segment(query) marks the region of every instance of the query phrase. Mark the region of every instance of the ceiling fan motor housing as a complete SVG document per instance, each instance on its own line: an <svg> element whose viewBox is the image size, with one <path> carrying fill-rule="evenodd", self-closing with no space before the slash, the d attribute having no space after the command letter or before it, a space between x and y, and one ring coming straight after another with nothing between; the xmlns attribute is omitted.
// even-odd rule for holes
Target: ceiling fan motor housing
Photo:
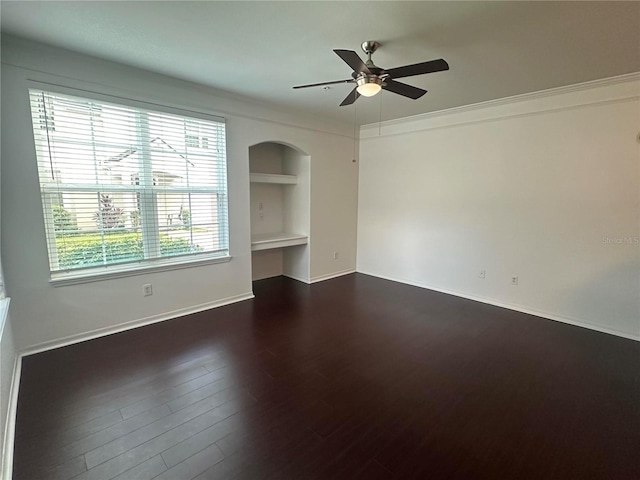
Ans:
<svg viewBox="0 0 640 480"><path fill-rule="evenodd" d="M377 84L381 86L383 85L382 78L376 75L371 75L361 74L356 80L356 82L358 86L366 84L373 83Z"/></svg>

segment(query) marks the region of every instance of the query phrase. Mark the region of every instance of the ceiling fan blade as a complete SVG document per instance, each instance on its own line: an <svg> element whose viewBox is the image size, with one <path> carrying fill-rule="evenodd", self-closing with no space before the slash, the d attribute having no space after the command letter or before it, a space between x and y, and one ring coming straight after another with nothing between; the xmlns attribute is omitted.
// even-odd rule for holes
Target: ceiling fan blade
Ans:
<svg viewBox="0 0 640 480"><path fill-rule="evenodd" d="M347 79L343 80L333 81L319 83L303 85L298 86L294 86L293 89L297 89L313 87L337 84L349 83L353 83L356 81L353 79Z"/></svg>
<svg viewBox="0 0 640 480"><path fill-rule="evenodd" d="M371 71L369 69L361 59L356 52L349 50L334 49L333 51L346 63L357 73L362 73L371 74Z"/></svg>
<svg viewBox="0 0 640 480"><path fill-rule="evenodd" d="M435 60L429 61L416 64L393 68L385 71L392 79L400 78L449 70L449 64L443 59L439 59Z"/></svg>
<svg viewBox="0 0 640 480"><path fill-rule="evenodd" d="M382 88L391 92L413 99L418 99L428 92L423 89L392 80L388 79L385 80L385 84Z"/></svg>
<svg viewBox="0 0 640 480"><path fill-rule="evenodd" d="M355 87L345 98L340 105L340 106L344 106L349 105L354 103L360 95L357 91Z"/></svg>

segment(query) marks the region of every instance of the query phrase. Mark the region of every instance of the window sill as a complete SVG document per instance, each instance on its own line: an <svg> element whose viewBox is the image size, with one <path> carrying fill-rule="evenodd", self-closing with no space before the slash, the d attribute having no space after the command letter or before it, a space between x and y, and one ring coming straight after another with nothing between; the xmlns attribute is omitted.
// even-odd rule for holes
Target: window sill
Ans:
<svg viewBox="0 0 640 480"><path fill-rule="evenodd" d="M146 264L137 263L118 266L99 267L83 270L79 272L59 273L53 273L49 282L52 286L56 287L81 284L126 277L179 269L197 267L212 264L225 263L230 261L232 257L227 255L223 257L218 256L194 259L186 261L183 260L179 261L171 260L160 263Z"/></svg>

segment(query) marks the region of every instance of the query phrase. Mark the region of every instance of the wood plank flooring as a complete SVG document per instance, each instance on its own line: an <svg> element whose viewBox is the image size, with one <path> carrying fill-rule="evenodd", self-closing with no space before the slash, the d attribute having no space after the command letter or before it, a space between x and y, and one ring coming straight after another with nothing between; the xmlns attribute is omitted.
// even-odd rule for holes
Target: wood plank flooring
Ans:
<svg viewBox="0 0 640 480"><path fill-rule="evenodd" d="M15 480L348 479L599 479L640 479L640 343L356 273L310 286L282 277L255 282L255 299L24 358L19 396L14 468Z"/></svg>

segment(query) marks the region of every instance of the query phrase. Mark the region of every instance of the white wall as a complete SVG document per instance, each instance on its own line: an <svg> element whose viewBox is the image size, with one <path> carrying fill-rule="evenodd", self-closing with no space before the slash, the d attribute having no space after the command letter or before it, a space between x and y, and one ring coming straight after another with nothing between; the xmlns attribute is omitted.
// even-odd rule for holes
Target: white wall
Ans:
<svg viewBox="0 0 640 480"><path fill-rule="evenodd" d="M283 275L284 271L283 266L283 252L280 248L257 251L252 252L252 280L256 281L259 280Z"/></svg>
<svg viewBox="0 0 640 480"><path fill-rule="evenodd" d="M0 478L8 478L8 474L11 470L13 447L13 442L16 404L12 404L14 377L14 371L17 365L18 354L15 345L9 314L9 298L5 298L5 288L3 276L2 259L0 254Z"/></svg>
<svg viewBox="0 0 640 480"><path fill-rule="evenodd" d="M555 90L383 124L381 137L377 125L361 128L357 270L375 275L472 298L632 338L640 338L640 185L639 170L640 146L636 138L640 130L640 76L629 76ZM511 276L519 276L519 285L511 285ZM486 279L477 278L482 269L486 269Z"/></svg>
<svg viewBox="0 0 640 480"><path fill-rule="evenodd" d="M250 214L249 195L249 146L268 141L278 141L296 146L310 154L314 162L316 218L312 220L312 229L319 236L314 240L312 257L325 260L328 252L339 246L345 253L340 261L316 267L317 271L333 273L355 268L357 169L351 162L353 141L350 126L332 124L310 117L280 111L205 87L133 68L10 37L2 37L2 46L2 254L9 293L12 297L12 324L17 347L21 349L80 338L88 332L105 332L117 325L147 318L152 319L251 296ZM27 93L30 80L54 84L221 115L227 118L230 238L231 262L70 286L52 287L49 283L47 256ZM154 295L143 299L141 285L153 283ZM341 182L325 184L323 178L339 177ZM338 203L342 210L334 215L333 208Z"/></svg>
<svg viewBox="0 0 640 480"><path fill-rule="evenodd" d="M2 257L0 253L0 478L6 478L11 470L10 465L12 461L15 414L15 405L11 405L12 389L14 373L18 356L15 346L11 323L8 313L10 300L5 297L5 289L2 264Z"/></svg>
<svg viewBox="0 0 640 480"><path fill-rule="evenodd" d="M320 281L334 276L339 273L347 273L355 271L356 257L356 236L358 193L358 180L359 170L358 163L354 161L354 146L352 139L347 142L343 156L310 153L311 157L311 220L310 241L311 245L310 272L311 282ZM334 260L334 252L338 252L338 258Z"/></svg>

